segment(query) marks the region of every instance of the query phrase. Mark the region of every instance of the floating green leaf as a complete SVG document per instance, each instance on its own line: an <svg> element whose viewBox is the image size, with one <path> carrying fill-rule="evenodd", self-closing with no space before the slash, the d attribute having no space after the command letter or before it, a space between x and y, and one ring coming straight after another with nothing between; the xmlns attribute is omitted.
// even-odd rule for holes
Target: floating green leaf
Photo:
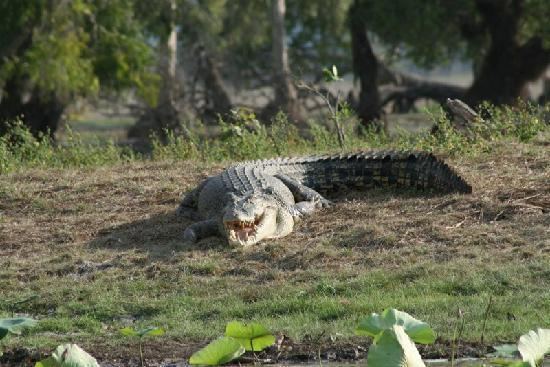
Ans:
<svg viewBox="0 0 550 367"><path fill-rule="evenodd" d="M550 353L550 329L542 329L538 328L536 332L532 330L526 334L521 336L518 343L518 349L522 357L524 362L528 362L533 367L541 366L545 354Z"/></svg>
<svg viewBox="0 0 550 367"><path fill-rule="evenodd" d="M0 339L2 339L9 333L20 334L22 328L28 327L32 327L36 325L37 321L30 318L22 317L17 318L12 318L0 319Z"/></svg>
<svg viewBox="0 0 550 367"><path fill-rule="evenodd" d="M373 337L375 337L385 330L391 329L394 325L398 325L402 326L407 334L414 342L422 344L430 344L434 342L436 338L435 332L425 323L404 312L393 309L385 309L380 316L376 313L373 313L368 317L362 320L356 330L356 334L361 335L367 335Z"/></svg>
<svg viewBox="0 0 550 367"><path fill-rule="evenodd" d="M392 327L381 332L375 339L369 350L367 357L367 365L370 367L425 367L420 355L414 344L405 331L404 327L400 325L393 325Z"/></svg>
<svg viewBox="0 0 550 367"><path fill-rule="evenodd" d="M519 353L517 345L513 344L503 344L505 345L494 346L495 352L490 354L489 356L492 357L513 358L516 357L520 354Z"/></svg>
<svg viewBox="0 0 550 367"><path fill-rule="evenodd" d="M240 342L245 347L246 351L260 351L274 344L276 339L274 335L272 335L266 327L258 323L251 323L247 324L235 321L227 323L225 335L229 337L232 337Z"/></svg>
<svg viewBox="0 0 550 367"><path fill-rule="evenodd" d="M165 334L165 333L164 329L155 327L149 327L144 329L136 330L130 327L126 327L124 328L119 330L119 331L122 335L129 336L137 336L141 338L141 337L146 336L160 336Z"/></svg>
<svg viewBox="0 0 550 367"><path fill-rule="evenodd" d="M213 341L203 348L193 354L190 358L189 363L193 365L206 365L211 366L224 364L240 356L245 353L245 349L240 342L233 338L229 337L222 337Z"/></svg>
<svg viewBox="0 0 550 367"><path fill-rule="evenodd" d="M52 356L36 363L34 367L99 367L97 360L75 344L65 344L63 345L59 345L52 354Z"/></svg>

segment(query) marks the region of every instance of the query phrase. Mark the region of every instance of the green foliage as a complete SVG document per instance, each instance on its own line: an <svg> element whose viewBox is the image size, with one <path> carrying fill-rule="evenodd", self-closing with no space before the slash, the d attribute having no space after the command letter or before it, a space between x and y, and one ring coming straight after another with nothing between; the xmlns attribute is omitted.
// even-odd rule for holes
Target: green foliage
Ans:
<svg viewBox="0 0 550 367"><path fill-rule="evenodd" d="M362 17L366 22L370 31L387 47L390 57L407 57L424 66L429 67L452 60L457 57L465 58L478 61L488 46L488 30L482 22L475 0L464 0L454 1L443 4L437 0L429 0L418 2L403 0L386 1L382 0L358 0L360 11L356 11L352 16ZM539 0L524 1L519 24L520 42L525 42L532 37L538 37L547 44L550 34L550 27L542 14L547 14L550 9L549 1Z"/></svg>
<svg viewBox="0 0 550 367"><path fill-rule="evenodd" d="M20 334L22 329L26 327L31 327L35 326L37 322L32 319L24 317L20 317L16 318L10 318L0 319L0 340L7 336L8 333Z"/></svg>
<svg viewBox="0 0 550 367"><path fill-rule="evenodd" d="M145 336L161 336L165 334L165 332L162 328L154 327L150 327L142 329L136 330L133 328L129 327L125 327L125 328L119 330L120 333L125 336L136 336L140 338L144 337Z"/></svg>
<svg viewBox="0 0 550 367"><path fill-rule="evenodd" d="M119 330L122 335L132 337L139 337L139 353L141 365L143 367L144 365L143 343L142 339L146 336L161 336L165 334L164 329L156 327L149 327L142 329L137 330L130 327L126 327Z"/></svg>
<svg viewBox="0 0 550 367"><path fill-rule="evenodd" d="M247 324L236 321L231 321L226 326L225 336L231 337L239 341L246 351L259 352L275 343L275 337L268 331L266 327L258 323L254 323Z"/></svg>
<svg viewBox="0 0 550 367"><path fill-rule="evenodd" d="M323 71L323 75L325 82L329 83L327 82L339 81L343 79L339 77L337 67L334 65L333 65L331 70L327 69L329 68L324 68Z"/></svg>
<svg viewBox="0 0 550 367"><path fill-rule="evenodd" d="M203 348L193 354L190 358L189 363L193 365L221 365L239 357L247 351L259 352L275 343L275 337L261 324L253 322L248 324L235 321L231 321L226 326L225 336L218 338Z"/></svg>
<svg viewBox="0 0 550 367"><path fill-rule="evenodd" d="M227 363L239 357L245 353L245 349L238 340L230 337L221 337L213 341L203 348L193 354L190 358L189 363L192 365L202 365L213 366Z"/></svg>
<svg viewBox="0 0 550 367"><path fill-rule="evenodd" d="M492 353L488 356L493 357L513 358L520 354L517 345L513 344L503 344L505 345L494 346L495 352Z"/></svg>
<svg viewBox="0 0 550 367"><path fill-rule="evenodd" d="M275 156L286 156L307 153L311 154L337 151L340 144L335 128L312 122L308 138L301 137L296 127L289 123L284 113L278 113L269 126L260 123L251 111L235 111L230 122L220 121L220 132L217 136L205 137L184 128L185 134L177 134L171 131L165 132L164 138L152 137L151 159L156 160L200 160L209 162L234 161L269 158ZM345 149L352 150L380 148L415 149L430 151L440 151L450 155L477 154L491 151L494 142L511 139L527 142L549 127L544 117L550 115L550 104L543 108L523 104L516 108L506 107L497 108L487 105L482 106L485 122L473 125L467 133L457 132L442 112L428 116L436 125L435 133L405 134L390 137L383 132L363 129L359 135L354 133L353 117L344 107L338 111L346 136ZM112 142L101 142L83 143L79 135L68 130L66 141L62 144L55 144L48 136L34 137L18 119L10 123L7 134L0 137L0 174L30 167L82 167L108 165L147 158L132 152L129 148L117 146Z"/></svg>
<svg viewBox="0 0 550 367"><path fill-rule="evenodd" d="M435 333L427 324L414 318L407 313L393 309L387 309L379 315L374 313L360 322L356 330L356 334L361 335L365 335L373 337L373 343L369 350L367 357L367 364L371 367L403 367L407 366L416 367L425 367L419 353L414 344L414 341L424 344L432 344L435 340Z"/></svg>
<svg viewBox="0 0 550 367"><path fill-rule="evenodd" d="M177 135L172 131L165 131L165 141L156 135L151 137L152 151L152 158L156 160L177 159L195 159L199 157L199 152L197 148L197 143L198 137L190 134L186 137L182 135Z"/></svg>
<svg viewBox="0 0 550 367"><path fill-rule="evenodd" d="M287 32L289 40L289 53L292 59L293 70L299 70L305 73L318 72L318 65L324 65L335 63L342 66L342 75L351 69L350 39L348 28L348 10L353 0L303 0L299 1L286 1L287 10L286 15Z"/></svg>
<svg viewBox="0 0 550 367"><path fill-rule="evenodd" d="M151 48L142 30L142 21L135 16L135 1L119 0L110 1L88 0L76 0L65 4L59 1L7 2L0 3L0 12L3 16L0 25L0 89L8 80L21 81L21 88L37 88L43 96L52 93L65 102L79 95L97 94L100 88L119 91L129 87L136 87L139 93L151 103L151 96L156 95L157 77L148 69L154 60Z"/></svg>
<svg viewBox="0 0 550 367"><path fill-rule="evenodd" d="M425 367L420 355L414 344L407 334L405 328L400 325L394 325L389 328L382 331L375 339L369 350L367 357L367 365L370 367Z"/></svg>
<svg viewBox="0 0 550 367"><path fill-rule="evenodd" d="M0 174L10 172L21 168L32 167L50 167L55 168L93 166L118 163L135 159L136 155L129 149L116 146L113 142L98 142L90 144L84 144L78 135L68 131L66 142L62 145L56 145L46 134L36 138L23 124L19 119L9 123L8 132L0 137Z"/></svg>
<svg viewBox="0 0 550 367"><path fill-rule="evenodd" d="M423 344L432 344L436 338L435 332L425 323L418 320L406 313L395 309L386 309L379 315L375 312L360 322L355 332L359 335L367 335L375 338L386 330L390 330L396 325L402 326L407 335L415 342Z"/></svg>
<svg viewBox="0 0 550 367"><path fill-rule="evenodd" d="M36 363L34 367L99 367L97 360L75 344L65 344L63 345L59 345L52 354L52 356Z"/></svg>

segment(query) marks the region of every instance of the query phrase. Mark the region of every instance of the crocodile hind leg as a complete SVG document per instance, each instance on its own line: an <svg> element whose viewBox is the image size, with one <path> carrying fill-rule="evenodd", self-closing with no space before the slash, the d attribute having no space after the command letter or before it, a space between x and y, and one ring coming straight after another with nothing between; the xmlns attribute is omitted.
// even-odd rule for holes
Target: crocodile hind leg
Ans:
<svg viewBox="0 0 550 367"><path fill-rule="evenodd" d="M297 212L298 216L313 213L316 209L330 206L332 203L328 199L324 198L321 194L314 190L285 175L279 174L274 176L282 181L290 190L295 198L296 204L294 208Z"/></svg>
<svg viewBox="0 0 550 367"><path fill-rule="evenodd" d="M207 220L198 222L191 225L186 228L184 232L184 242L189 243L194 243L203 238L220 235L217 221L213 219Z"/></svg>

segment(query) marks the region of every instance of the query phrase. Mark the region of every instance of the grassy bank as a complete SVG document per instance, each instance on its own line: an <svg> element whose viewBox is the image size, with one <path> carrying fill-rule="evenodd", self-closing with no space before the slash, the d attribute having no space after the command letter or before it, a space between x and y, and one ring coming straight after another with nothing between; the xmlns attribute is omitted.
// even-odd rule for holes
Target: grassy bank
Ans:
<svg viewBox="0 0 550 367"><path fill-rule="evenodd" d="M276 148L266 129L265 151L233 146L243 135L229 135L224 153L218 157L214 146L208 156L198 143L158 145L149 159L131 154L103 161L28 160L16 166L7 158L0 180L0 277L1 283L0 318L22 313L40 319L39 326L18 337L7 338L2 347L30 346L48 348L64 341L78 342L97 355L119 355L130 352L122 346L135 343L120 337L117 330L127 325L165 327L168 335L162 339L150 339L147 344L164 356L185 356L185 345L195 345L221 334L226 322L234 319L260 321L277 333L283 333L298 341L311 341L328 347L336 341L349 341L359 318L393 306L431 324L445 343L453 337L459 307L465 314L464 342L479 342L485 309L492 296L485 334L486 342L516 341L519 335L532 328L550 326L550 232L550 157L548 153L549 130L542 122L534 129L514 126L514 134L502 131L467 139L440 129L448 136L401 137L391 141L379 141L379 145L430 148L449 156L449 162L475 187L472 195L435 196L408 192L373 191L337 197L335 206L304 220L289 237L245 249L229 248L217 238L208 239L188 248L181 243L182 230L190 222L175 217L174 210L183 193L194 187L201 179L221 169L217 159L238 159L272 155L277 148L284 153L334 149L331 143L319 149L314 141L309 148L289 138L287 147ZM374 145L374 134L349 149ZM181 160L180 146L191 152Z"/></svg>
<svg viewBox="0 0 550 367"><path fill-rule="evenodd" d="M390 135L373 130L359 129L353 116L340 116L346 137L342 147L331 125L311 122L309 131L300 133L293 124L289 123L284 113L277 115L269 125L260 124L252 113L236 113L230 124L222 121L215 129L197 125L192 132L184 127L186 134L178 135L168 132L162 139L154 136L148 153L139 153L104 138L93 140L69 129L63 134L63 140L55 144L49 137L35 137L18 121L12 121L9 133L0 137L0 174L35 168L75 168L109 166L130 162L177 160L189 160L212 164L235 161L301 154L309 154L379 148L414 149L433 151L450 155L472 155L491 151L494 141L511 140L527 142L549 126L546 120L550 114L550 104L543 108L526 105L519 108L503 108L483 107L486 123L474 125L468 134L457 133L441 110L426 114L426 119L437 126L437 133L426 132L414 134L403 131ZM217 130L213 136L209 130Z"/></svg>

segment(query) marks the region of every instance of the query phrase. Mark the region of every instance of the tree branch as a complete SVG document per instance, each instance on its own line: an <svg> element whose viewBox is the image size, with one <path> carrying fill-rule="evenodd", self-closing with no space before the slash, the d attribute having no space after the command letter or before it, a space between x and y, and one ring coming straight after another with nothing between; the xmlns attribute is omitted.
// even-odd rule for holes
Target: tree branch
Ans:
<svg viewBox="0 0 550 367"><path fill-rule="evenodd" d="M461 98L467 89L463 87L436 82L431 82L425 81L419 84L408 86L398 86L389 88L383 93L387 95L382 99L381 108L385 107L388 103L396 101L402 101L404 100L411 104L415 101L422 98L431 99L443 104L448 98Z"/></svg>

